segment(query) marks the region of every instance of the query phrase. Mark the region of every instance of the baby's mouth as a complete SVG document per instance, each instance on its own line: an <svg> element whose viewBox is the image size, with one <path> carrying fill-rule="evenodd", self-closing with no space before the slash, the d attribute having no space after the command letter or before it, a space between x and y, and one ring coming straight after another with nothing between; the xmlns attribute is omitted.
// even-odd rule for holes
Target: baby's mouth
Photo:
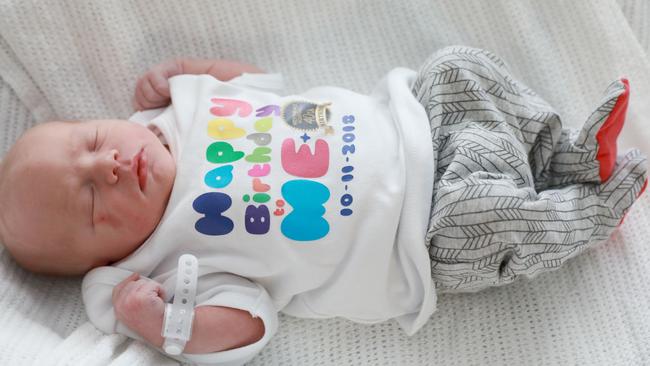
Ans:
<svg viewBox="0 0 650 366"><path fill-rule="evenodd" d="M144 192L146 185L147 181L148 167L147 157L144 153L144 148L142 148L134 158L136 167L136 172L137 174L139 187L142 192Z"/></svg>

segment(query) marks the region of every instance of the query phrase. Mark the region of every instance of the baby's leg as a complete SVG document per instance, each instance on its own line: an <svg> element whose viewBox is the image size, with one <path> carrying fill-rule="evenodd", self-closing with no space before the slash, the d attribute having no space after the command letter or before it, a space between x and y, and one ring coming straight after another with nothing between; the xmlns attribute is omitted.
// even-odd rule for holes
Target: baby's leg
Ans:
<svg viewBox="0 0 650 366"><path fill-rule="evenodd" d="M551 106L522 83L514 78L503 61L497 56L487 51L473 48L455 46L442 49L430 57L421 68L412 91L427 110L431 124L435 155L451 132L464 128L471 124L478 124L490 130L495 124L504 124L512 138L511 145L527 155L526 167L538 191L548 188L577 183L599 183L605 181L612 171L616 156L616 139L624 122L629 90L626 80L618 80L609 86L599 106L589 117L580 132L562 128L560 118Z"/></svg>
<svg viewBox="0 0 650 366"><path fill-rule="evenodd" d="M645 186L645 159L636 149L619 159L609 180L602 184L576 184L537 193L532 187L519 187L509 175L482 170L454 176L463 175L462 179L442 180L434 200L433 212L427 237L430 241L429 251L433 278L440 292L455 292L474 291L511 282L521 276L530 278L539 273L556 269L570 258L608 238ZM480 153L486 159L494 158L482 145L499 137L482 134L484 140L476 140L476 136L456 138L456 153L449 167L471 166Z"/></svg>
<svg viewBox="0 0 650 366"><path fill-rule="evenodd" d="M519 276L530 277L537 273L557 268L568 259L609 236L642 189L645 179L644 158L635 150L619 161L609 180L601 184L600 171L596 180L579 172L581 159L574 159L577 148L587 147L593 164L596 154L591 144L608 122L599 118L617 108L603 108L601 114L595 113L581 132L575 136L562 131L560 120L551 107L508 73L503 63L494 55L482 50L462 47L450 47L435 53L421 69L413 88L414 93L427 112L430 121L435 162L432 214L426 238L432 263L432 275L440 291L469 291L510 282ZM561 179L554 183L549 173L553 167ZM565 184L561 188L545 190L551 183ZM572 166L562 171L561 164ZM602 141L616 141L609 137Z"/></svg>
<svg viewBox="0 0 650 366"><path fill-rule="evenodd" d="M516 175L512 177L519 186L530 186L545 176L548 172L552 155L561 135L561 122L553 108L530 89L511 75L504 62L495 55L485 50L458 46L444 48L433 54L422 66L413 87L413 92L427 112L431 127L434 156L437 161L439 150L443 149L452 133L473 126L497 133L508 137L502 153L517 156L517 161L504 168ZM445 170L444 164L438 164L434 181L438 181Z"/></svg>

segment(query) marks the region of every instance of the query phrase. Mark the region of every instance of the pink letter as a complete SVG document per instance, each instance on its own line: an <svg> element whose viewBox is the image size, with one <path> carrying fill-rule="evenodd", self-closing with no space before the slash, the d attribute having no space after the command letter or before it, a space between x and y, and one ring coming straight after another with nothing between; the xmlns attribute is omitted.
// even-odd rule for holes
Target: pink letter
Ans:
<svg viewBox="0 0 650 366"><path fill-rule="evenodd" d="M270 165L268 164L259 165L261 164L256 164L249 170L248 171L248 175L252 177L263 177L269 174L271 169Z"/></svg>
<svg viewBox="0 0 650 366"><path fill-rule="evenodd" d="M211 101L217 105L210 109L210 111L213 115L222 117L234 115L239 109L238 117L247 117L252 111L252 107L248 102L233 99L217 98L212 98Z"/></svg>
<svg viewBox="0 0 650 366"><path fill-rule="evenodd" d="M316 140L314 154L312 154L309 145L302 143L297 153L295 150L295 143L293 139L288 138L283 141L281 152L281 158L283 169L288 173L296 177L311 178L321 177L327 173L329 164L329 148L327 142L321 139Z"/></svg>

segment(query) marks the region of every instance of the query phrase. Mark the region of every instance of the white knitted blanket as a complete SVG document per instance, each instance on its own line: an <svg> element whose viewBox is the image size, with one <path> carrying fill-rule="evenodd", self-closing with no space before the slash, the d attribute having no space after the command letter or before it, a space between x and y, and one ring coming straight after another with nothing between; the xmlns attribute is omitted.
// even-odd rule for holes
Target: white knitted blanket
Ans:
<svg viewBox="0 0 650 366"><path fill-rule="evenodd" d="M321 84L333 84L366 93L385 72L396 66L417 67L434 49L455 43L492 50L508 62L516 75L558 109L567 126L579 126L594 106L609 82L624 74L632 86L631 104L622 146L636 145L650 155L650 67L644 51L650 47L650 6L646 0L518 1L499 0L399 1L294 0L288 1L49 1L2 0L0 10L0 155L32 124L53 118L128 117L136 77L150 66L172 56L223 57L251 62L269 71L284 73L290 92ZM577 364L616 365L650 365L650 199L647 193L628 215L624 224L608 242L574 259L557 272L540 275L536 279L474 294L441 296L436 313L422 330L409 339L392 321L367 327L342 320L307 320L281 316L281 330L262 353L252 361L252 365L498 365L513 364L536 365ZM142 344L118 335L104 335L87 322L80 295L80 280L43 277L22 271L3 250L0 255L0 365L150 365L177 364Z"/></svg>

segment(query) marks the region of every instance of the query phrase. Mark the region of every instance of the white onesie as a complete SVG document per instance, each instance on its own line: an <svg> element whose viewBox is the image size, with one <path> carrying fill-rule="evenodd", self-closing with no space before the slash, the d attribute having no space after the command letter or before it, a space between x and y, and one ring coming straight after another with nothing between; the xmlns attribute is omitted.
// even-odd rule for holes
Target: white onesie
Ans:
<svg viewBox="0 0 650 366"><path fill-rule="evenodd" d="M258 342L241 348L202 355L181 355L177 359L202 364L241 364L253 358L277 331L279 310L293 316L315 318L342 317L367 324L395 318L409 336L419 329L435 309L436 296L430 272L430 263L424 239L430 213L433 178L433 155L427 114L410 91L416 72L398 67L387 74L370 96L335 87L318 87L297 95L282 96L269 92L281 80L274 74L246 74L226 84L208 75L183 75L170 78L172 106L152 112L158 115L150 120L140 113L132 118L158 128L169 145L178 169L167 208L154 233L134 253L112 266L96 268L87 274L83 283L83 297L90 320L105 333L121 333L141 339L115 319L111 299L112 288L134 271L163 284L170 303L173 295L178 257L188 252L200 260L196 306L223 306L243 309L264 320L265 334Z"/></svg>

